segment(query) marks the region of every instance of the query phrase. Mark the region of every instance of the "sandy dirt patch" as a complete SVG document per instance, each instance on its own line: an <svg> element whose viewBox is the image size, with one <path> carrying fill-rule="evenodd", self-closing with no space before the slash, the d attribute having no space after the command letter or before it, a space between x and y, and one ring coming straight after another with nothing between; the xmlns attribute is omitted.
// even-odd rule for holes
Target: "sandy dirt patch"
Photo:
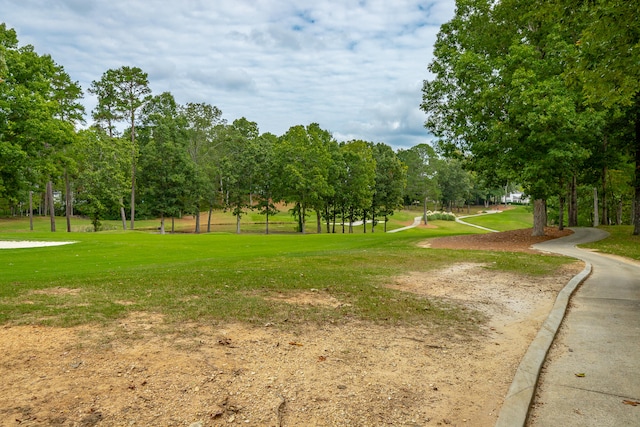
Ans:
<svg viewBox="0 0 640 427"><path fill-rule="evenodd" d="M557 293L582 266L579 262L566 267L559 276L535 279L490 271L481 264L464 263L429 273L410 272L387 283L393 288L465 306L471 316L488 318L477 334L470 335L454 327L447 329L378 325L354 321L347 324L280 328L273 325L249 326L241 324L210 325L199 323L178 325L165 322L161 314L135 313L115 324L69 328L6 325L0 328L0 345L4 351L0 363L0 426L130 426L229 426L493 426L520 359L548 313ZM302 292L286 300L292 304L315 304L332 307L336 302L319 292ZM61 294L77 291L61 288L55 291Z"/></svg>

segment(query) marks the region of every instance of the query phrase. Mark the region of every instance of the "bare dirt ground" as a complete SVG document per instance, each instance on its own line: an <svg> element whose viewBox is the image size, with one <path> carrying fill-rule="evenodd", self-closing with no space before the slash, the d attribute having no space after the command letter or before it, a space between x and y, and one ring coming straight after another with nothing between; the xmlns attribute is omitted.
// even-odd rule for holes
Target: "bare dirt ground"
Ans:
<svg viewBox="0 0 640 427"><path fill-rule="evenodd" d="M0 327L0 426L230 426L493 426L520 359L548 313L559 290L583 267L581 263L570 264L559 276L533 279L516 275L491 272L479 264L457 264L430 274L410 272L389 282L390 287L452 302L483 313L490 320L472 337L456 329L436 330L420 327L393 327L356 322L346 325L309 326L302 328L280 329L268 324L257 328L245 325L166 324L161 315L139 312L113 325L64 328L7 325ZM527 250L534 241L526 231L430 240L430 247L478 248L496 250ZM320 304L331 306L337 302L322 294L305 292L287 301L293 304ZM57 292L78 292L59 288Z"/></svg>

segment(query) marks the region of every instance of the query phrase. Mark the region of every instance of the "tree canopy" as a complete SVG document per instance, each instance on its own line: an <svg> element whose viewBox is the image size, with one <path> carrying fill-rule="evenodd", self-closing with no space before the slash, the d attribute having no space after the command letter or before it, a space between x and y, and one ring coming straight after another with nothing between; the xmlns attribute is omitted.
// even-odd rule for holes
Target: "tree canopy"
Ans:
<svg viewBox="0 0 640 427"><path fill-rule="evenodd" d="M435 78L424 81L422 109L427 113L426 127L438 137L441 148L447 153L462 155L471 167L492 182L519 182L540 206L535 212L534 235L544 234L547 200L566 191L566 186L593 157L593 149L605 136L607 120L613 117L609 109L633 106L638 96L638 69L631 64L638 64L638 24L632 18L616 19L630 12L629 2L586 2L557 0L540 4L519 0L457 0L455 17L441 28L435 47L435 58L429 67Z"/></svg>
<svg viewBox="0 0 640 427"><path fill-rule="evenodd" d="M629 1L554 0L540 5L520 0L457 0L455 18L442 26L435 46L435 58L428 68L434 77L424 82L421 107L427 116L425 125L439 141L396 150L382 142L358 140L338 141L317 123L293 125L281 136L261 132L257 123L243 117L228 124L219 108L207 102L179 104L170 92L152 94L147 74L135 65L106 70L88 89L98 102L91 113L93 122L88 129L78 129L84 117L82 88L49 55L39 55L32 46L19 46L16 31L0 25L0 200L6 206L23 206L34 192L39 211L51 215L51 229L55 230L55 212L66 214L68 231L73 210L90 217L97 231L101 220L120 216L125 230L128 210L131 229L136 216L161 218L163 232L165 217L196 215L196 232L200 232L200 212L210 210L207 231L211 231L211 212L217 208L233 212L239 233L242 218L253 209L266 216L266 230L282 202L297 220L297 231L305 233L309 215L315 215L317 231L350 230L358 220L373 233L379 220L385 221L401 204L424 205L425 221L428 202L448 210L498 197L516 184L536 200L534 233L543 234L550 208L559 212L550 219L562 223L566 204L570 225L598 218L619 223L635 217L635 233L640 232L640 108L638 56L640 28ZM600 209L583 204L595 186L600 193Z"/></svg>

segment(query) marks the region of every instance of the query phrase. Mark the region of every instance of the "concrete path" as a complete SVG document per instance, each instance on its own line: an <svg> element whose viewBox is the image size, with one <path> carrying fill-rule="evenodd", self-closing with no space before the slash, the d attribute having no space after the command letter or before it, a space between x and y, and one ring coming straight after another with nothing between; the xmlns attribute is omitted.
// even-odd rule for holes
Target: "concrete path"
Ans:
<svg viewBox="0 0 640 427"><path fill-rule="evenodd" d="M461 224L473 227L487 231L492 232L498 232L500 231L488 228L478 225L462 221L462 219L486 215L491 214L501 213L502 212L497 210L493 210L491 211L487 211L483 213L472 215L468 215L464 216L456 217L455 221Z"/></svg>
<svg viewBox="0 0 640 427"><path fill-rule="evenodd" d="M543 348L548 344L534 340L520 366L501 412L496 426L521 426L525 424L522 414L528 409L531 399L527 402L522 396L536 392L535 404L532 408L526 425L532 427L565 426L597 427L640 426L640 263L607 256L576 248L576 244L599 240L607 236L602 230L577 228L572 236L535 245L536 249L571 256L585 261L593 273L571 297L572 304L554 344L554 350L537 387L535 382L549 347ZM539 335L555 335L560 322L548 322L555 317L561 319L568 301L560 296ZM577 283L570 284L566 287L576 287Z"/></svg>
<svg viewBox="0 0 640 427"><path fill-rule="evenodd" d="M421 223L423 216L418 216L420 217L415 217L412 225L400 228L387 231L387 233L394 233L407 230L413 228L417 227Z"/></svg>
<svg viewBox="0 0 640 427"><path fill-rule="evenodd" d="M502 211L488 211L483 213L474 215L469 215L457 217L455 219L456 222L469 226L481 229L492 232L499 232L496 230L490 229L485 227L469 223L461 220L462 219L472 217L485 215L490 214L499 213ZM417 227L421 222L423 220L423 216L419 216L414 218L413 224L405 227L400 228L387 231L387 233L393 233L407 230L413 228Z"/></svg>

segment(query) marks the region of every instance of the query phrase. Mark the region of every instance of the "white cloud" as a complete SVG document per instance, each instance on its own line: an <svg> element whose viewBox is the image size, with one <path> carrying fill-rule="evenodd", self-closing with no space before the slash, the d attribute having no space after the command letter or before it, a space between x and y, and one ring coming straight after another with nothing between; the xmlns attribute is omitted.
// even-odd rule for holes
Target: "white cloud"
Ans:
<svg viewBox="0 0 640 427"><path fill-rule="evenodd" d="M149 74L151 86L155 93L171 91L179 102L208 102L219 107L229 122L242 116L257 122L261 130L280 135L293 125L317 122L340 139L361 139L387 143L396 147L407 147L428 140L429 136L422 126L424 116L419 109L422 80L428 77L427 66L431 59L433 44L440 25L453 17L455 0L397 0L392 3L375 0L320 1L311 3L288 0L221 0L217 1L121 0L100 1L68 0L53 2L42 0L0 0L0 8L5 23L17 31L20 44L33 44L37 52L50 54L85 90L108 69L126 65L139 67ZM87 96L88 112L96 101Z"/></svg>

